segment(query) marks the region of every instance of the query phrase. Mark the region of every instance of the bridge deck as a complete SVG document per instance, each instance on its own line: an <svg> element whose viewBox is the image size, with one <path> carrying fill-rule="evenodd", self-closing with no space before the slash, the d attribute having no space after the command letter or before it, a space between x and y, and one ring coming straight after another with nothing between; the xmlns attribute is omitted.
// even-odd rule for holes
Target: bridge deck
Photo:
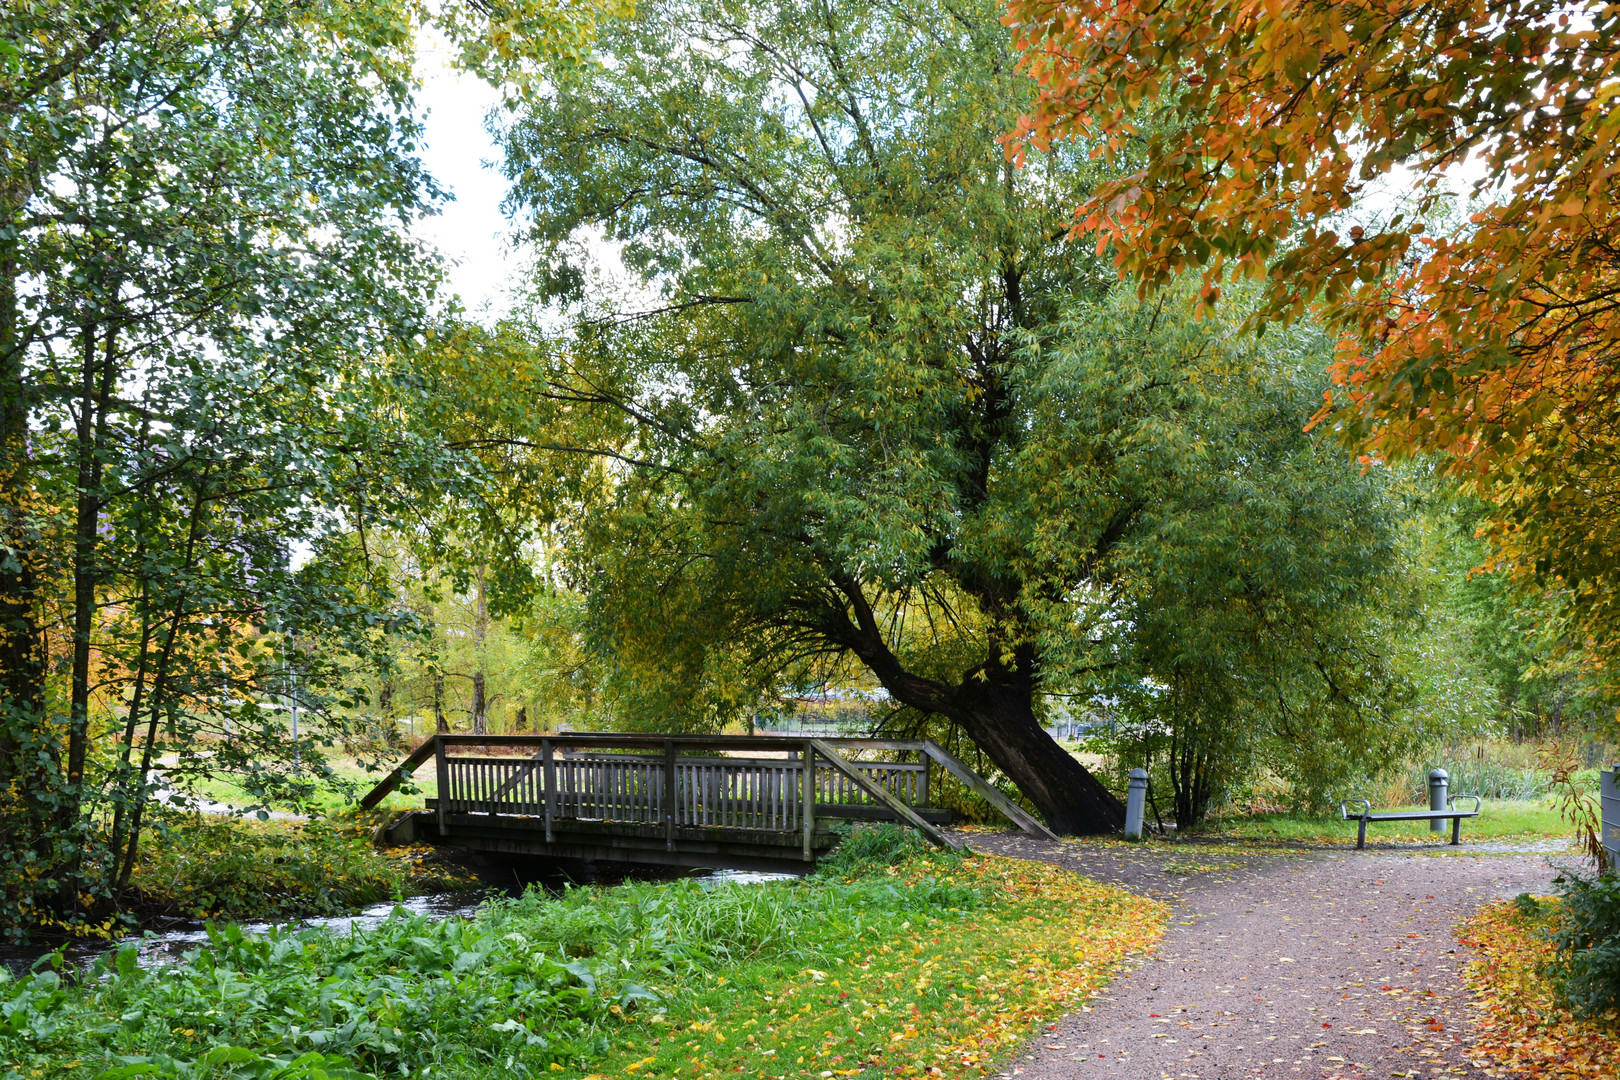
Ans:
<svg viewBox="0 0 1620 1080"><path fill-rule="evenodd" d="M929 805L932 768L942 767L983 796L1027 832L1051 836L1042 826L971 770L929 740L832 740L780 737L652 736L569 733L527 736L438 735L424 743L361 801L373 807L416 767L433 758L437 797L387 830L391 840L438 839L478 850L559 858L745 868L805 867L834 846L830 818L862 818L899 821L914 826L935 843L954 846L935 826L948 821L949 813Z"/></svg>

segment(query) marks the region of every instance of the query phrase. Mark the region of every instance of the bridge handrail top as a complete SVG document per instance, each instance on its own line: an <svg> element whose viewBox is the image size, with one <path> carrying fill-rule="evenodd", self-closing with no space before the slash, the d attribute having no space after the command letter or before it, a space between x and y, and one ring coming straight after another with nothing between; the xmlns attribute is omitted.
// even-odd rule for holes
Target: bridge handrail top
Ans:
<svg viewBox="0 0 1620 1080"><path fill-rule="evenodd" d="M859 749L920 751L925 749L929 740L919 739L823 738L810 736L744 735L678 735L567 732L505 735L480 735L468 733L451 733L432 736L428 742L436 740L447 746L540 746L548 740L554 747L559 745L659 749L672 742L678 746L713 748L802 750L808 742L817 741Z"/></svg>
<svg viewBox="0 0 1620 1080"><path fill-rule="evenodd" d="M780 758L713 757L684 756L676 758L679 766L715 766L801 768L800 761ZM662 763L662 755L627 755L583 755L576 757L557 757L558 764L568 761L579 763L628 763L643 764ZM853 764L864 767L920 772L927 769L926 765L914 762L874 761L853 760ZM500 761L519 766L533 759L524 756L487 757L472 755L447 755L447 760L453 763L472 761ZM822 763L821 768L829 767Z"/></svg>

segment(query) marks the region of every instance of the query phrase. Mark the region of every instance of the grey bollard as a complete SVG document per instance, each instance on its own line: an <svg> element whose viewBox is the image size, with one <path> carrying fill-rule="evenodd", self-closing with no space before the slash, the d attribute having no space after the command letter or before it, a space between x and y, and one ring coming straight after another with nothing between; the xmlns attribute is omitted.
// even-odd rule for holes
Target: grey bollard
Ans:
<svg viewBox="0 0 1620 1080"><path fill-rule="evenodd" d="M1148 772L1144 769L1138 768L1131 771L1126 809L1125 838L1129 840L1137 840L1141 838L1143 830Z"/></svg>
<svg viewBox="0 0 1620 1080"><path fill-rule="evenodd" d="M1443 811L1447 809L1448 777L1446 770L1436 768L1429 773L1429 807L1431 811ZM1446 824L1442 819L1432 819L1430 823L1430 832L1439 833L1446 831Z"/></svg>

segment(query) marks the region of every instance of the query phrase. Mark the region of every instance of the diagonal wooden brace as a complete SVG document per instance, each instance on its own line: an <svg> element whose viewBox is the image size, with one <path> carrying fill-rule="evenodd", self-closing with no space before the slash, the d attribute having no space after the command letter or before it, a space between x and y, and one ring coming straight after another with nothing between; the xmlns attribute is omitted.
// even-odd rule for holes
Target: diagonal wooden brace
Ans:
<svg viewBox="0 0 1620 1080"><path fill-rule="evenodd" d="M954 850L961 850L964 845L954 842L866 774L840 755L825 740L813 739L809 742L814 754L823 757L834 768L845 775L859 787L899 816L905 822L915 828L936 845ZM813 768L813 762L806 762L806 768Z"/></svg>
<svg viewBox="0 0 1620 1080"><path fill-rule="evenodd" d="M977 794L984 798L997 810L1028 834L1040 838L1055 841L1059 838L1042 823L1009 799L953 755L946 751L931 740L924 740L924 749L928 756L938 762L958 780Z"/></svg>

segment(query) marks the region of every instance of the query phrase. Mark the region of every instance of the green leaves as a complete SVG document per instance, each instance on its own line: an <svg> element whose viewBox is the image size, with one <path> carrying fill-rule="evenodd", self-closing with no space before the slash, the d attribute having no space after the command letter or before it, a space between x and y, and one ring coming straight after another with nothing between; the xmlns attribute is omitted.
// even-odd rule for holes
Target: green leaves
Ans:
<svg viewBox="0 0 1620 1080"><path fill-rule="evenodd" d="M421 132L410 111L412 22L397 5L345 2L216 4L75 2L6 7L1 38L26 44L20 65L0 71L0 102L9 121L0 145L0 438L5 444L3 537L18 570L0 577L6 636L72 659L52 681L5 689L0 771L56 803L1 822L9 924L26 933L36 900L74 921L81 894L107 901L128 882L154 760L173 751L178 773L289 761L301 752L289 737L285 699L298 696L306 724L346 701L345 668L374 644L379 625L397 622L365 577L363 531L409 508L400 485L413 475L451 472L437 442L401 434L383 410L392 360L420 336L438 271L404 232L440 195L408 148ZM67 889L37 884L24 851L75 879ZM224 740L217 756L198 751L203 735ZM13 701L60 702L54 716Z"/></svg>
<svg viewBox="0 0 1620 1080"><path fill-rule="evenodd" d="M1355 595L1378 579L1390 554L1377 485L1300 431L1324 389L1308 365L1325 363L1323 343L1303 333L1273 335L1259 351L1232 321L1202 322L1116 294L1109 265L1066 237L1075 205L1105 177L1080 146L1067 146L1013 169L998 141L1036 90L1015 71L995 5L944 8L925 1L669 3L643 7L636 22L603 27L597 46L603 64L574 72L516 110L503 130L513 206L550 268L535 288L570 307L564 330L516 320L476 345L511 381L512 397L487 392L465 415L482 418L492 445L519 438L559 483L555 539L589 608L590 646L611 673L619 723L711 728L738 719L766 697L829 681L880 683L903 724L941 723L969 736L1062 829L1105 829L1119 808L1038 726L1054 695L1089 696L1195 663L1237 679L1244 663L1287 663L1305 701L1309 649L1240 647L1237 639L1368 610ZM633 279L621 285L596 259L596 233L613 243ZM1337 629L1309 638L1319 658L1344 639ZM1378 668L1364 652L1344 672ZM1343 521L1366 523L1353 540Z"/></svg>

